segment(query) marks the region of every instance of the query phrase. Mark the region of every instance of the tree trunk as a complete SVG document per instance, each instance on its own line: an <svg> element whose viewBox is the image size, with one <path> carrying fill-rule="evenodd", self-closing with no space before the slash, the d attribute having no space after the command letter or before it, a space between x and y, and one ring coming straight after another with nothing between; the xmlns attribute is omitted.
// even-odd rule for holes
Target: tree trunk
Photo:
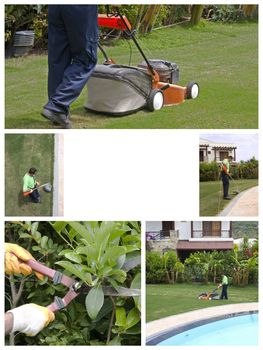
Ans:
<svg viewBox="0 0 263 350"><path fill-rule="evenodd" d="M201 18L203 11L204 5L193 5L192 8L191 19L191 23L193 26L198 25L201 19Z"/></svg>
<svg viewBox="0 0 263 350"><path fill-rule="evenodd" d="M138 31L141 24L141 22L143 15L145 7L145 5L139 5L138 11L136 19L135 26L136 31Z"/></svg>
<svg viewBox="0 0 263 350"><path fill-rule="evenodd" d="M255 11L257 7L257 5L242 5L242 9L246 17L250 17L251 18L253 14L254 10Z"/></svg>
<svg viewBox="0 0 263 350"><path fill-rule="evenodd" d="M160 10L160 6L162 5L149 5L147 8L147 10L139 28L141 33L145 34L151 31L152 30L157 17Z"/></svg>

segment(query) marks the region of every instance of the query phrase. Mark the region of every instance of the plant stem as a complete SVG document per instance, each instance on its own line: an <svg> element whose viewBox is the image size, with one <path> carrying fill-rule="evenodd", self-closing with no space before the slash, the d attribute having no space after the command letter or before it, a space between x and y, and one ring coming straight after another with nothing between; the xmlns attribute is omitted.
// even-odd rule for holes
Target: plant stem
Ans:
<svg viewBox="0 0 263 350"><path fill-rule="evenodd" d="M115 313L116 308L115 304L114 299L111 295L110 297L111 301L113 305L113 308L111 317L109 326L108 331L106 344L108 344L110 341L111 337L111 333L113 325Z"/></svg>

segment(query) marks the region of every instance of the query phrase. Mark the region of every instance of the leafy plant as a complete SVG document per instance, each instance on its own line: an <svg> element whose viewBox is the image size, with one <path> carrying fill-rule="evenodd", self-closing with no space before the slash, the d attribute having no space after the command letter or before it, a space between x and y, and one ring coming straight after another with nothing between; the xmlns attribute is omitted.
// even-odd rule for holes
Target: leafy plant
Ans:
<svg viewBox="0 0 263 350"><path fill-rule="evenodd" d="M56 320L36 336L32 338L20 334L16 337L18 344L51 345L87 345L119 344L136 345L140 344L140 296L129 297L119 296L105 297L103 291L103 286L111 286L118 292L118 288L124 288L140 289L140 224L136 222L65 222L59 221L50 223L44 222L26 222L6 223L6 241L16 242L32 252L35 258L54 268L56 263L70 275L79 280L90 289L88 295L80 295L77 299L70 303L66 309L56 313ZM11 289L19 290L21 285L23 286L21 295L15 306L31 301L43 305L43 295L45 295L45 306L50 303L55 295L62 296L66 293L63 286L50 283L46 278L42 283L31 277L16 276L8 279L6 284L7 308L14 307ZM118 308L124 308L126 316L126 323L120 326L116 324ZM11 336L10 345L15 343ZM63 260L57 261L59 257L63 257Z"/></svg>

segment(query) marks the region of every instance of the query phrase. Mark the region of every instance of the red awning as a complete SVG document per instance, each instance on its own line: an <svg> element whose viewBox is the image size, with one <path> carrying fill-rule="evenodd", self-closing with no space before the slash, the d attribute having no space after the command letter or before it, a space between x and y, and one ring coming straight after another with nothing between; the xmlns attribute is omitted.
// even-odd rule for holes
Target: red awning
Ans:
<svg viewBox="0 0 263 350"><path fill-rule="evenodd" d="M222 242L218 241L214 241L216 242L211 241L199 242L201 241L195 242L183 241L179 241L176 246L177 250L230 250L234 248L234 244L233 241L224 241Z"/></svg>

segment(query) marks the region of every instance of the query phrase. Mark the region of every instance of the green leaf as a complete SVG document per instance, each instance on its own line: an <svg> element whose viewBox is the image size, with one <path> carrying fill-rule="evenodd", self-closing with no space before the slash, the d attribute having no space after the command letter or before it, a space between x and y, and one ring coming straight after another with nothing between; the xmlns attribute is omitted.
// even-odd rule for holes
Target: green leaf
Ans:
<svg viewBox="0 0 263 350"><path fill-rule="evenodd" d="M112 312L113 308L113 306L112 301L108 298L106 298L102 307L97 316L95 320L95 322L98 322L99 321L111 312Z"/></svg>
<svg viewBox="0 0 263 350"><path fill-rule="evenodd" d="M109 277L110 276L114 279L120 283L123 283L126 279L126 272L122 270L118 269L116 269L109 273Z"/></svg>
<svg viewBox="0 0 263 350"><path fill-rule="evenodd" d="M115 324L116 326L125 327L126 325L126 311L124 307L117 307L116 310L115 314L116 318Z"/></svg>
<svg viewBox="0 0 263 350"><path fill-rule="evenodd" d="M76 248L76 252L77 254L81 254L86 256L88 260L89 261L93 260L96 261L97 257L97 253L96 249L92 246L80 246Z"/></svg>
<svg viewBox="0 0 263 350"><path fill-rule="evenodd" d="M118 336L115 336L112 340L108 342L108 345L121 345L121 338L118 334Z"/></svg>
<svg viewBox="0 0 263 350"><path fill-rule="evenodd" d="M34 236L37 230L39 223L37 222L33 222L31 225L31 229L30 227L32 235Z"/></svg>
<svg viewBox="0 0 263 350"><path fill-rule="evenodd" d="M64 249L58 253L58 256L63 256L67 253L69 253L73 251L70 249Z"/></svg>
<svg viewBox="0 0 263 350"><path fill-rule="evenodd" d="M101 285L94 287L91 289L86 297L85 303L87 312L91 319L94 320L97 316L99 312L103 305L104 301L104 295Z"/></svg>
<svg viewBox="0 0 263 350"><path fill-rule="evenodd" d="M31 249L34 251L39 251L42 249L38 246L33 246Z"/></svg>
<svg viewBox="0 0 263 350"><path fill-rule="evenodd" d="M121 269L123 266L125 262L126 258L126 254L119 256L117 262L116 268Z"/></svg>
<svg viewBox="0 0 263 350"><path fill-rule="evenodd" d="M77 234L77 233L72 227L69 231L68 236L71 242L75 239L74 238Z"/></svg>
<svg viewBox="0 0 263 350"><path fill-rule="evenodd" d="M50 238L49 237L48 244L48 248L51 249L52 248L54 243L52 239Z"/></svg>
<svg viewBox="0 0 263 350"><path fill-rule="evenodd" d="M37 231L33 234L35 235L32 235L34 239L37 243L40 243L41 239L41 235L40 232Z"/></svg>
<svg viewBox="0 0 263 350"><path fill-rule="evenodd" d="M129 243L133 243L135 244L139 242L141 242L140 236L138 235L125 235L127 236L123 237L122 242L125 244Z"/></svg>
<svg viewBox="0 0 263 350"><path fill-rule="evenodd" d="M48 281L48 277L46 276L44 276L44 279L39 281L38 280L39 285L43 285L47 283Z"/></svg>
<svg viewBox="0 0 263 350"><path fill-rule="evenodd" d="M117 260L119 256L120 256L126 253L126 248L121 246L114 246L107 249L105 254L103 255L101 259L101 263L104 264L110 259L111 260Z"/></svg>
<svg viewBox="0 0 263 350"><path fill-rule="evenodd" d="M123 334L128 334L132 335L141 334L141 328L138 324L124 331Z"/></svg>
<svg viewBox="0 0 263 350"><path fill-rule="evenodd" d="M141 265L141 256L140 252L136 251L126 255L126 259L124 265L122 266L122 270L126 271L126 272L140 265Z"/></svg>
<svg viewBox="0 0 263 350"><path fill-rule="evenodd" d="M77 263L81 263L82 261L81 257L77 254L72 252L69 252L65 254L65 257L70 260Z"/></svg>
<svg viewBox="0 0 263 350"><path fill-rule="evenodd" d="M131 288L134 289L140 289L141 287L141 273L137 273L133 280L131 284ZM139 297L133 297L135 304L140 311L141 311L141 296L137 296Z"/></svg>
<svg viewBox="0 0 263 350"><path fill-rule="evenodd" d="M83 225L78 222L71 221L67 223L82 237L89 243L91 244L93 241L93 236Z"/></svg>
<svg viewBox="0 0 263 350"><path fill-rule="evenodd" d="M56 264L61 266L72 274L78 277L83 281L89 283L87 284L92 285L92 279L91 275L87 272L83 272L83 269L81 265L72 264L71 262L65 261L58 261L60 262L56 262Z"/></svg>
<svg viewBox="0 0 263 350"><path fill-rule="evenodd" d="M139 322L141 318L140 313L137 308L133 308L128 314L127 316L127 320L126 324L125 329L128 329L134 326Z"/></svg>
<svg viewBox="0 0 263 350"><path fill-rule="evenodd" d="M47 238L47 236L43 236L41 239L41 240L40 244L43 249L47 249L48 236Z"/></svg>
<svg viewBox="0 0 263 350"><path fill-rule="evenodd" d="M21 238L31 238L32 240L32 236L30 234L26 233L20 233L19 236Z"/></svg>
<svg viewBox="0 0 263 350"><path fill-rule="evenodd" d="M62 230L67 226L67 222L63 221L57 221L53 223L51 222L49 222L53 228L56 232L61 233Z"/></svg>
<svg viewBox="0 0 263 350"><path fill-rule="evenodd" d="M138 247L135 245L127 245L125 246L127 254L131 252L140 250L139 247Z"/></svg>

